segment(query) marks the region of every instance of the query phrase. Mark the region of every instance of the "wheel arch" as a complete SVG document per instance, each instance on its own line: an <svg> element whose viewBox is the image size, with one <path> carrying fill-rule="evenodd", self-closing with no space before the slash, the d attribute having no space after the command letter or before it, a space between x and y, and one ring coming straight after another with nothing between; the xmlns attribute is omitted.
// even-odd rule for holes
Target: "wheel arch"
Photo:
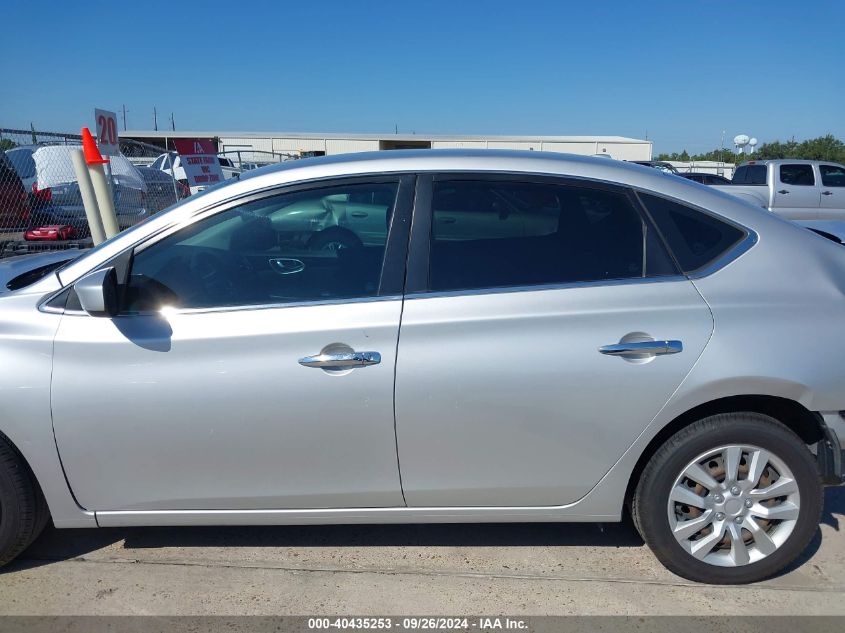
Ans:
<svg viewBox="0 0 845 633"><path fill-rule="evenodd" d="M48 445L35 441L47 450L42 452L40 448L36 449L33 442L33 438L16 432L16 426L0 428L0 440L9 445L29 471L37 488L44 498L55 526L80 528L89 527L97 527L93 512L89 512L80 507L73 496L63 471L54 441Z"/></svg>
<svg viewBox="0 0 845 633"><path fill-rule="evenodd" d="M723 413L750 412L766 415L779 421L795 433L806 444L816 443L824 437L821 418L818 414L811 411L799 402L786 397L760 394L747 394L722 397L702 403L676 416L653 436L639 456L628 480L624 500L627 508L634 490L647 463L657 450L675 433L696 421L710 416Z"/></svg>

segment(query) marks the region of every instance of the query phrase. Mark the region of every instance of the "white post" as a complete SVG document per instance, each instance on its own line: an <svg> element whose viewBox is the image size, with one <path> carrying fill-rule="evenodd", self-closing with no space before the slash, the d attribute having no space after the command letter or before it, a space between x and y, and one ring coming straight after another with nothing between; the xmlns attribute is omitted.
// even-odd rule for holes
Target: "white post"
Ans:
<svg viewBox="0 0 845 633"><path fill-rule="evenodd" d="M120 230L117 222L112 194L110 184L106 175L103 164L89 164L88 169L99 208L106 237L110 238L118 234Z"/></svg>
<svg viewBox="0 0 845 633"><path fill-rule="evenodd" d="M99 244L105 240L105 235L98 206L91 179L85 163L83 152L80 150L74 150L71 154L72 161L91 234L94 245Z"/></svg>

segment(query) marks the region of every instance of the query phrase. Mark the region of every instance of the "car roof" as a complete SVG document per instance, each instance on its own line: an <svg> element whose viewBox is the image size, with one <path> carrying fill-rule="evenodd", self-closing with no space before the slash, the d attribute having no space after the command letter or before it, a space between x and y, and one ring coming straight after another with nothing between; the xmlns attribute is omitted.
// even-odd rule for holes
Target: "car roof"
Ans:
<svg viewBox="0 0 845 633"><path fill-rule="evenodd" d="M589 156L550 152L483 149L411 149L407 150L386 150L306 158L264 166L241 175L241 180L246 181L271 174L284 175L285 181L308 177L328 177L367 173L447 171L539 173L586 175L577 172L596 172L596 176L606 179L611 171L625 174L654 175L656 170L635 163ZM297 174L297 172L315 172L314 176Z"/></svg>
<svg viewBox="0 0 845 633"><path fill-rule="evenodd" d="M761 159L759 160L754 160L746 161L740 164L739 167L748 166L774 164L808 164L812 165L817 164L833 164L840 165L840 163L834 161L807 159Z"/></svg>

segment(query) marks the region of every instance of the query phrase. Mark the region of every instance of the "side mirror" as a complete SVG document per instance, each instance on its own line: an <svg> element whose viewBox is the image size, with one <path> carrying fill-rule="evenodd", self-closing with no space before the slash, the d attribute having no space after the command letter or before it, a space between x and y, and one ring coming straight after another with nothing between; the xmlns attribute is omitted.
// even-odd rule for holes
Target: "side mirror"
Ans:
<svg viewBox="0 0 845 633"><path fill-rule="evenodd" d="M114 317L118 312L118 288L116 271L112 266L88 274L80 279L73 285L82 309L89 315L95 317Z"/></svg>

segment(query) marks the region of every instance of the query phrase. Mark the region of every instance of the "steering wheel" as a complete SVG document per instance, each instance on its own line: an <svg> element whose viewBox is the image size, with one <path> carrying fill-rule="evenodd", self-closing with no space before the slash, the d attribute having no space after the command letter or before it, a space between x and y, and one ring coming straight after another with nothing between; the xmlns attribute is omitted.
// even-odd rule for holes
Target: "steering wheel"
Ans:
<svg viewBox="0 0 845 633"><path fill-rule="evenodd" d="M236 298L237 292L237 279L243 272L252 270L251 266L245 257L237 256L234 261L230 260L225 256L231 253L218 253L205 249L200 249L190 256L189 267L195 288L191 294L191 299L199 299L201 303L215 303L219 301L226 301Z"/></svg>

